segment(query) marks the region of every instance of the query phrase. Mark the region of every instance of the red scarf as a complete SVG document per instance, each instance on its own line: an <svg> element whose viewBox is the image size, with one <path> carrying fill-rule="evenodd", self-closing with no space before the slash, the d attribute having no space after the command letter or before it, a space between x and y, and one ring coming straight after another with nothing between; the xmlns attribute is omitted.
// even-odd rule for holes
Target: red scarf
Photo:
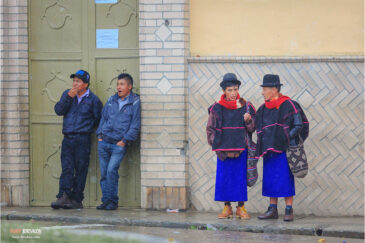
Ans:
<svg viewBox="0 0 365 243"><path fill-rule="evenodd" d="M236 100L231 101L227 101L225 98L225 97L224 93L221 97L220 101L218 103L228 109L237 109L237 104L240 98L240 96L238 93L237 96Z"/></svg>
<svg viewBox="0 0 365 243"><path fill-rule="evenodd" d="M279 98L275 99L270 100L272 101L265 101L265 104L266 108L271 109L275 108L278 109L279 109L280 105L286 101L286 100L290 100L290 97L282 95L281 93L279 96Z"/></svg>

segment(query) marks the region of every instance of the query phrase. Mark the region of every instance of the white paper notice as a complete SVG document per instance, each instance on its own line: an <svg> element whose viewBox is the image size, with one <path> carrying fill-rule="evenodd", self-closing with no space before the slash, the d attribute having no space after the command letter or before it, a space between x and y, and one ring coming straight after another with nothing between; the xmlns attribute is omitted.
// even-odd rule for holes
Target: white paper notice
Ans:
<svg viewBox="0 0 365 243"><path fill-rule="evenodd" d="M96 48L118 48L118 29L97 29L96 32Z"/></svg>
<svg viewBox="0 0 365 243"><path fill-rule="evenodd" d="M117 0L95 0L95 3L98 4L106 4L113 3L117 3Z"/></svg>

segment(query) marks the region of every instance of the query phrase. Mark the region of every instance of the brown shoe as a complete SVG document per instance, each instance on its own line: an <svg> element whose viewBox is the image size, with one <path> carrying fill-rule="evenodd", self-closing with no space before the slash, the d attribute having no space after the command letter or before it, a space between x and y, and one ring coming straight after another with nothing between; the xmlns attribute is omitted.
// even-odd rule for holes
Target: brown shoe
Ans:
<svg viewBox="0 0 365 243"><path fill-rule="evenodd" d="M82 209L83 207L83 206L82 202L77 202L77 201L72 199L71 201L72 205L72 209Z"/></svg>
<svg viewBox="0 0 365 243"><path fill-rule="evenodd" d="M269 207L267 211L263 214L259 216L258 215L258 219L262 219L260 220L267 219L278 219L278 212L276 207Z"/></svg>
<svg viewBox="0 0 365 243"><path fill-rule="evenodd" d="M285 212L284 219L282 220L289 222L289 221L293 221L294 220L293 209L294 208L288 209L286 207Z"/></svg>
<svg viewBox="0 0 365 243"><path fill-rule="evenodd" d="M225 205L223 210L222 213L221 213L218 215L218 219L227 219L232 218L233 214L232 207L228 205Z"/></svg>
<svg viewBox="0 0 365 243"><path fill-rule="evenodd" d="M237 207L236 213L236 217L240 219L250 219L250 215L247 212L246 208L243 206L241 207L237 206L236 209Z"/></svg>
<svg viewBox="0 0 365 243"><path fill-rule="evenodd" d="M72 208L72 203L70 199L66 193L63 193L62 197L57 199L56 201L51 203L51 207L54 209L60 209L58 208L68 209Z"/></svg>

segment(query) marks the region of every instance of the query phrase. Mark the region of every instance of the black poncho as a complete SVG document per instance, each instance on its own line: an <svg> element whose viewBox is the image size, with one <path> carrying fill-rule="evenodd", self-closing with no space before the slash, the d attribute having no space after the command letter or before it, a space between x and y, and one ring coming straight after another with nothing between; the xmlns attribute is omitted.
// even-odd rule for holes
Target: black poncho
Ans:
<svg viewBox="0 0 365 243"><path fill-rule="evenodd" d="M265 104L261 105L257 112L256 116L257 122L257 145L256 156L261 157L270 151L280 153L285 151L289 146L291 136L289 135L291 130L294 129L294 116L300 116L302 124L302 127L299 132L296 136L300 135L303 141L308 137L309 131L309 123L302 109L298 103L292 100L287 100L281 104L279 108L268 109Z"/></svg>

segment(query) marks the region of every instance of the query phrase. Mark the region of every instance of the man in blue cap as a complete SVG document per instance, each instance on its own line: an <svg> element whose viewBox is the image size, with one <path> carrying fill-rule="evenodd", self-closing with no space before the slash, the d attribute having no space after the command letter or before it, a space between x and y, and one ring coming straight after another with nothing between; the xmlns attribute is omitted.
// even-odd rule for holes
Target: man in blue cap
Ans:
<svg viewBox="0 0 365 243"><path fill-rule="evenodd" d="M87 176L90 157L91 135L94 130L98 125L101 117L102 103L98 97L89 90L90 77L89 73L83 70L79 70L70 76L73 80L72 88L64 91L60 99L56 104L54 108L57 115L63 116L63 130L64 138L62 142L61 157L62 170L59 183L59 191L56 202L52 202L51 207L55 209L64 208L64 209L83 208L82 201L85 198L83 193L85 186Z"/></svg>

